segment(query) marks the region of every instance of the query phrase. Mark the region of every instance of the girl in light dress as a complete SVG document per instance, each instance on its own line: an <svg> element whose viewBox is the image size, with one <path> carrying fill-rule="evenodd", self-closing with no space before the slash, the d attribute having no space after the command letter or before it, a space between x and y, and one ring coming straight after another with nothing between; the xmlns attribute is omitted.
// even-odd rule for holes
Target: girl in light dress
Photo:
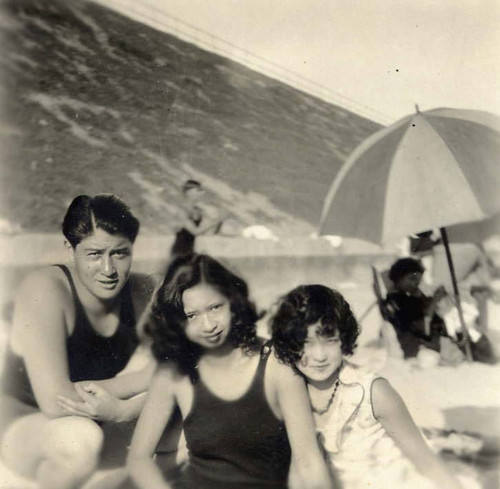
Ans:
<svg viewBox="0 0 500 489"><path fill-rule="evenodd" d="M283 297L271 322L274 348L277 356L282 362L297 369L306 379L318 433L328 459L343 488L348 489L386 489L390 488L411 489L443 488L454 489L462 487L437 456L429 449L400 396L383 377L350 363L345 357L353 353L359 332L359 328L348 304L339 292L321 285L303 285L294 289Z"/></svg>

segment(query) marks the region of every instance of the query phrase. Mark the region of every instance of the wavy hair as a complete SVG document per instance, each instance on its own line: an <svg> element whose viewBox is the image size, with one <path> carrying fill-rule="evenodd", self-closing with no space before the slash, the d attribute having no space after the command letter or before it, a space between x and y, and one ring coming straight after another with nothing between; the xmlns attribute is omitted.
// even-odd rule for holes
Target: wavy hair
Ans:
<svg viewBox="0 0 500 489"><path fill-rule="evenodd" d="M338 332L340 337L342 354L351 355L356 347L356 342L360 329L348 303L339 292L325 286L315 284L298 286L280 299L277 310L271 320L272 337L276 355L279 360L292 367L299 361L303 353L308 327L316 323L320 322L319 335L326 337L334 336Z"/></svg>
<svg viewBox="0 0 500 489"><path fill-rule="evenodd" d="M190 376L192 380L197 379L196 366L202 352L201 348L186 337L185 330L186 319L182 300L183 292L201 283L209 284L229 300L231 315L231 327L227 339L235 348L240 347L249 355L259 350L260 343L256 335L256 322L259 318L254 305L249 299L247 283L210 256L202 254L189 254L176 258L168 268L162 285L158 291L152 310L152 318L146 330L152 338L152 353L159 362L173 362L181 373Z"/></svg>

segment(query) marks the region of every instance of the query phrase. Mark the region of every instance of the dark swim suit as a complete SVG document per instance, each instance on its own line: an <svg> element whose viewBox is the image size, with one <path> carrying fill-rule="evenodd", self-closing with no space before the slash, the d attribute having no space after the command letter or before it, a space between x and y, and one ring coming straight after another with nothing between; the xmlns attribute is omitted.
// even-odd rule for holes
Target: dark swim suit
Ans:
<svg viewBox="0 0 500 489"><path fill-rule="evenodd" d="M264 377L270 346L264 346L255 376L248 391L239 399L232 401L225 401L214 395L200 378L194 385L194 397L192 409L184 421L183 427L190 454L190 464L182 484L174 487L204 489L243 489L286 488L291 456L291 451L284 423L276 418L266 400L264 386Z"/></svg>
<svg viewBox="0 0 500 489"><path fill-rule="evenodd" d="M183 256L194 252L195 235L185 228L181 228L176 234L175 240L171 250L172 257ZM197 228L201 224L202 220L202 215L201 211L198 207L194 207L193 211L187 216Z"/></svg>
<svg viewBox="0 0 500 489"><path fill-rule="evenodd" d="M425 311L430 299L424 296L414 296L398 291L394 291L387 294L386 302L393 312L393 319L392 323L405 358L415 357L418 353L420 346L424 346L435 351L439 352L440 348L440 336L446 336L446 330L443 319L438 315L434 313L431 319L429 336L425 334L424 325Z"/></svg>
<svg viewBox="0 0 500 489"><path fill-rule="evenodd" d="M120 321L115 333L109 337L100 336L92 327L77 294L73 280L67 267L63 265L56 265L65 273L71 288L75 309L75 322L73 332L66 340L70 380L74 382L85 380L101 380L113 377L125 367L135 350L139 342L135 327L136 323L129 284L127 283L121 293ZM2 392L30 406L38 407L27 373L23 358L8 349L2 376Z"/></svg>

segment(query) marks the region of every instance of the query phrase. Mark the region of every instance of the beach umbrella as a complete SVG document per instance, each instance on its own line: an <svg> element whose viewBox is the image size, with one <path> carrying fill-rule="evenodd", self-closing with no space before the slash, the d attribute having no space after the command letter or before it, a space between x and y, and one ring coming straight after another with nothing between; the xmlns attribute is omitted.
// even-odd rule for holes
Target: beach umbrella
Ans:
<svg viewBox="0 0 500 489"><path fill-rule="evenodd" d="M489 218L480 221L470 222L449 226L447 229L448 238L451 243L481 243L494 236L500 237L500 212Z"/></svg>
<svg viewBox="0 0 500 489"><path fill-rule="evenodd" d="M435 228L440 228L447 254L458 309L466 340L468 336L463 318L445 226L486 219L500 210L500 118L492 113L472 110L441 108L420 112L417 107L416 112L375 133L358 146L346 161L335 178L325 199L319 225L319 233L353 237L377 243L393 242L405 236Z"/></svg>

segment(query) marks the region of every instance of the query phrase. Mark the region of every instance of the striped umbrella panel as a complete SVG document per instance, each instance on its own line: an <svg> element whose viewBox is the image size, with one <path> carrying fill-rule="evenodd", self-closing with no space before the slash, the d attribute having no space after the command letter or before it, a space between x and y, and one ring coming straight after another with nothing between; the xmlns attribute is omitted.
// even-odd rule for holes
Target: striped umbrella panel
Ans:
<svg viewBox="0 0 500 489"><path fill-rule="evenodd" d="M483 125L483 120L488 120L488 114L462 110L472 116L465 120L449 117L446 113L457 113L446 109L439 109L424 114L418 113L376 133L357 148L345 163L334 182L326 199L319 230L324 234L335 234L360 238L375 242L391 241L412 233L461 222L483 219L500 208L500 169L497 158L500 153L499 133ZM445 115L437 115L441 110Z"/></svg>

